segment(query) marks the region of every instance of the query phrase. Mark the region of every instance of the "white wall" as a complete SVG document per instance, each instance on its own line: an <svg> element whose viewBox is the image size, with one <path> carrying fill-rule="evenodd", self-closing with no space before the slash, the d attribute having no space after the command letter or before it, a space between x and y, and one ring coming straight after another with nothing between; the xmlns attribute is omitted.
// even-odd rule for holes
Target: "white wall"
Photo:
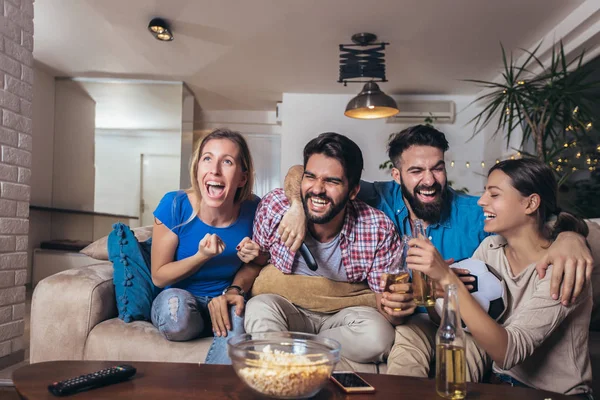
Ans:
<svg viewBox="0 0 600 400"><path fill-rule="evenodd" d="M252 157L255 171L255 179L253 191L257 196L262 197L270 191L276 188L281 187L283 178L280 174L280 168L281 162L280 158L281 148L281 136L274 134L267 134L263 135L257 134L243 134L246 140Z"/></svg>
<svg viewBox="0 0 600 400"><path fill-rule="evenodd" d="M57 80L55 88L55 113L53 187L52 202L54 207L91 211L94 210L94 147L95 125L95 101L81 87L79 83L69 80Z"/></svg>
<svg viewBox="0 0 600 400"><path fill-rule="evenodd" d="M47 72L39 68L35 68L34 72L35 86L34 84L33 111L33 137L34 143L32 155L31 198L31 205L50 206L52 199L52 185L54 135L55 87L55 78Z"/></svg>
<svg viewBox="0 0 600 400"><path fill-rule="evenodd" d="M195 99L193 95L187 87L182 87L181 125L181 131L180 166L180 175L179 180L180 184L180 188L188 188L190 185L190 174L189 174L191 158L193 153L194 137L194 107Z"/></svg>
<svg viewBox="0 0 600 400"><path fill-rule="evenodd" d="M54 149L55 77L44 70L35 66L34 72L33 99L32 103L33 113L33 135L31 178L31 205L52 206L53 165ZM39 247L41 242L51 239L51 213L32 210L30 214L28 245L28 263L27 270L28 282L31 282L32 270L33 249Z"/></svg>
<svg viewBox="0 0 600 400"><path fill-rule="evenodd" d="M94 211L133 216L139 216L140 192L140 154L170 155L181 156L180 131L139 131L117 130L96 130L96 174L95 179L96 183ZM179 188L179 176L173 176L174 190Z"/></svg>
<svg viewBox="0 0 600 400"><path fill-rule="evenodd" d="M283 177L291 165L302 164L302 151L307 142L321 133L331 131L346 135L359 145L363 153L364 165L363 180L387 180L391 179L388 173L378 169L379 164L388 159L386 152L386 144L390 134L405 128L415 123L399 124L386 123L386 119L372 120L358 120L345 117L343 113L348 102L353 97L346 95L332 95L283 93L283 113L281 155L281 173ZM466 108L474 97L468 96L427 95L429 96L395 96L397 100L407 101L412 100L451 100L455 102L457 113L455 123L449 124L433 123L437 128L445 133L451 148L446 154L448 177L456 187L467 187L472 194L481 193L484 183L484 178L481 174L485 174L492 161L501 155L501 149L496 142L486 148L487 131L468 141L473 132L472 126L466 126L467 122L480 110L473 106ZM486 168L481 168L481 161L486 160ZM454 167L449 167L452 160L456 161ZM470 169L465 167L467 160L471 165Z"/></svg>
<svg viewBox="0 0 600 400"><path fill-rule="evenodd" d="M283 183L283 177L280 173L281 139L282 126L277 120L275 111L224 110L216 110L212 111L204 111L194 116L198 119L195 124L197 129L194 138L195 143L215 128L227 128L242 133L246 139L255 165L255 183L254 192L260 196L277 187L281 187Z"/></svg>
<svg viewBox="0 0 600 400"><path fill-rule="evenodd" d="M226 127L232 130L238 131L243 134L281 134L281 124L277 123L276 111L260 111L238 110L215 110L213 111L203 111L194 116L196 119L195 126L204 130L210 130L222 127Z"/></svg>

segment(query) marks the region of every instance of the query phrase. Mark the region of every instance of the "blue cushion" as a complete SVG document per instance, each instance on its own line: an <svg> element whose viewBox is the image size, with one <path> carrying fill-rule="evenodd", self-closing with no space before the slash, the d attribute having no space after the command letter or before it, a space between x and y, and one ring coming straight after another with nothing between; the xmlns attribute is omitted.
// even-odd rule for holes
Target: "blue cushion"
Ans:
<svg viewBox="0 0 600 400"><path fill-rule="evenodd" d="M152 302L161 290L154 285L151 278L150 259L151 239L143 243L139 243L131 230L126 224L116 223L108 237L108 256L114 268L113 282L115 286L116 302L119 314L119 318L128 323L137 320L151 320L151 312Z"/></svg>

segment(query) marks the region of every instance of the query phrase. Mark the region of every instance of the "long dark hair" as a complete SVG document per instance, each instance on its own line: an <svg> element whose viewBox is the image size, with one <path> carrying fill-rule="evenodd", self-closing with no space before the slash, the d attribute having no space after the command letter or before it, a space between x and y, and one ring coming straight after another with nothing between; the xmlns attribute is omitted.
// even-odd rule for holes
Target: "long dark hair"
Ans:
<svg viewBox="0 0 600 400"><path fill-rule="evenodd" d="M572 231L587 237L589 230L585 222L581 219L572 214L560 210L557 203L557 183L552 169L541 161L533 158L522 158L524 159L506 160L494 165L488 172L488 177L494 170L499 170L506 174L511 180L513 187L520 192L521 196L529 196L533 194L538 194L540 198L540 204L537 210L536 218L539 232L547 239L552 240L556 239L559 233L566 231ZM547 222L554 214L558 217L552 228L547 227Z"/></svg>

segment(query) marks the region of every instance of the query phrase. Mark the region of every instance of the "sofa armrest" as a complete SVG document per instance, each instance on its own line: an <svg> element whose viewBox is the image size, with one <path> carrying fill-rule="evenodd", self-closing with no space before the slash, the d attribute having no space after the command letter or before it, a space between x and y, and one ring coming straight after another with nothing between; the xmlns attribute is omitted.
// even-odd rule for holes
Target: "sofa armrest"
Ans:
<svg viewBox="0 0 600 400"><path fill-rule="evenodd" d="M98 324L103 321L117 316L114 288L112 280L113 274L113 267L111 263L103 261L96 264L79 268L70 269L48 277L39 282L34 291L32 300L31 319L30 363L57 360L82 360L86 342L89 332Z"/></svg>

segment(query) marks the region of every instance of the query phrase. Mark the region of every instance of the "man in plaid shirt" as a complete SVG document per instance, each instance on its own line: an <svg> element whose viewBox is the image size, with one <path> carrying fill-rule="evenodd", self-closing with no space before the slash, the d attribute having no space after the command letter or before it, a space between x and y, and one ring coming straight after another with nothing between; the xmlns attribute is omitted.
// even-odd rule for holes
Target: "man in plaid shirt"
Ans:
<svg viewBox="0 0 600 400"><path fill-rule="evenodd" d="M393 316L391 310L381 309L382 288L380 284L381 275L388 270L400 248L401 243L393 223L381 212L356 199L363 166L362 153L358 146L347 137L334 133L325 133L308 143L304 150L304 174L301 185L302 202L308 219L308 230L304 241L316 260L316 269L299 254L290 251L277 231L281 219L290 206L283 190L278 188L266 195L258 206L254 224L254 239L265 253L269 251L273 265L283 273L324 277L334 281L349 282L368 282L369 287L375 294L378 309L362 306L347 307L333 314L313 311L299 307L283 297L275 294L263 294L253 297L246 306L245 329L250 333L272 331L299 331L317 334L337 340L342 344L341 356L353 361L362 363L385 361L394 339L393 325L401 323L400 319Z"/></svg>

